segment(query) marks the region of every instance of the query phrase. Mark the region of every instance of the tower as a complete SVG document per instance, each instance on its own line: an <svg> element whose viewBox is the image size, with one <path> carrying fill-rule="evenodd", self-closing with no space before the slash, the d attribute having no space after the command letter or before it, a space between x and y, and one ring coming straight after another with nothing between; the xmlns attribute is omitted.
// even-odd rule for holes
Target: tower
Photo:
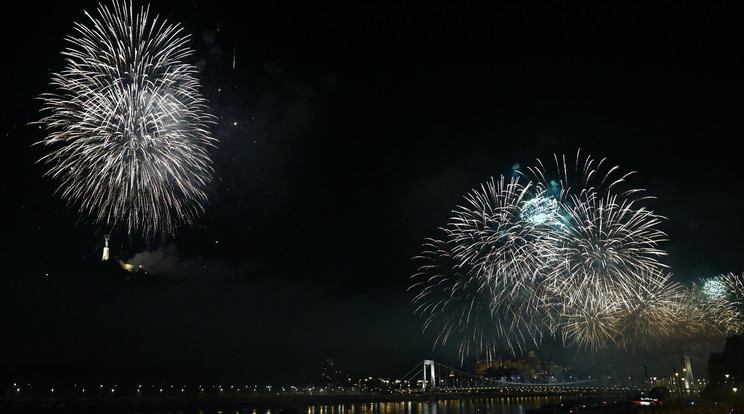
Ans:
<svg viewBox="0 0 744 414"><path fill-rule="evenodd" d="M104 238L105 245L104 245L102 257L102 261L107 261L109 258L109 249L108 245L109 243L109 239L110 235L105 235Z"/></svg>

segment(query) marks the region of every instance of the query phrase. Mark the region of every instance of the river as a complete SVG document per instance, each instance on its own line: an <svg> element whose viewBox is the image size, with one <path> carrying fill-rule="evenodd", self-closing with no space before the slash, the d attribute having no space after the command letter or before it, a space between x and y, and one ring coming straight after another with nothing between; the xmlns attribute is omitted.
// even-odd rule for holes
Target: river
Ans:
<svg viewBox="0 0 744 414"><path fill-rule="evenodd" d="M560 402L560 398L556 397L495 397L493 398L461 399L430 401L411 401L393 402L363 403L351 405L327 406L314 406L302 407L302 411L297 414L526 414L527 409ZM274 413L254 413L258 414L276 414Z"/></svg>
<svg viewBox="0 0 744 414"><path fill-rule="evenodd" d="M303 405L280 408L253 408L249 407L241 408L221 408L217 407L207 408L151 409L141 410L136 409L128 410L110 410L116 414L526 414L527 410L561 402L561 397L483 397L479 398L426 401L403 401L309 405ZM109 414L109 410L97 414ZM69 414L77 414L73 410ZM79 412L87 414L90 411Z"/></svg>

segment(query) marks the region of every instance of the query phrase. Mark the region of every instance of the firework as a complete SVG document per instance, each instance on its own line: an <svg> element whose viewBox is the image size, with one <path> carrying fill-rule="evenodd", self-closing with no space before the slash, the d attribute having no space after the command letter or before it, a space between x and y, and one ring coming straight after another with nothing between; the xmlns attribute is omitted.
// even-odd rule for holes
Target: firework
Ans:
<svg viewBox="0 0 744 414"><path fill-rule="evenodd" d="M687 312L688 308L683 287L679 284L671 280L672 274L659 269L655 269L638 274L633 283L620 283L615 286L613 298L621 305L621 318L618 322L618 335L614 341L622 348L634 350L644 348L648 349L667 343L671 340L680 337L681 332L689 332L690 324L683 330L678 316Z"/></svg>
<svg viewBox="0 0 744 414"><path fill-rule="evenodd" d="M666 253L660 246L667 236L656 227L665 219L640 205L647 197L642 190L628 187L626 180L632 173L620 174L619 168L577 153L576 162L568 162L566 156L555 156L556 166L550 171L540 160L510 181L492 181L469 193L465 205L457 208L444 230L445 238L432 240L419 258L425 261L414 277L420 281L411 286L420 292L414 299L418 311L427 315L427 328L439 319L444 327L440 339L457 334L461 342L460 353L474 351L487 356L505 346L513 351L520 351L528 344L538 344L546 333L559 337L567 345L596 351L610 347L649 346L670 335L666 317L685 306L684 295L662 270L665 266L658 260ZM654 305L648 304L644 300L655 300ZM640 340L640 335L654 338ZM474 313L485 316L475 319Z"/></svg>
<svg viewBox="0 0 744 414"><path fill-rule="evenodd" d="M534 223L532 212L525 214L524 197L528 190L515 179L508 182L502 177L499 181L493 180L470 192L465 198L466 203L456 209L453 217L443 230L444 238L428 240L421 255L417 257L422 263L415 277L418 281L411 287L418 292L414 299L418 312L426 316L425 329L439 328L438 342L443 344L452 336L459 338L461 358L473 351L482 352L489 356L498 349L521 350L528 344L538 343L545 329L545 321L539 301L542 295L535 293L541 288L537 278L542 268L550 263L551 248L543 234L545 226ZM551 220L539 220L544 224Z"/></svg>
<svg viewBox="0 0 744 414"><path fill-rule="evenodd" d="M123 227L130 236L138 234L146 238L173 234L178 227L192 222L203 211L213 170L209 152L216 142L208 130L216 119L207 112L207 101L201 96L197 68L185 61L192 53L188 46L189 38L179 26L149 18L149 7L135 11L132 5L115 1L110 8L99 4L97 16L88 15L89 25L74 24L75 35L67 37L68 46L62 53L65 58L64 70L50 75L53 91L42 95L44 117L36 123L47 128L48 135L37 143L49 147L50 151L39 160L51 166L46 174L59 182L57 194L81 213L108 227Z"/></svg>
<svg viewBox="0 0 744 414"><path fill-rule="evenodd" d="M700 331L699 336L703 336L713 331L717 331L721 337L740 333L744 327L744 275L736 275L732 273L728 273L715 277L701 280L701 286L694 285L690 290L695 306L701 309L705 324L705 329Z"/></svg>

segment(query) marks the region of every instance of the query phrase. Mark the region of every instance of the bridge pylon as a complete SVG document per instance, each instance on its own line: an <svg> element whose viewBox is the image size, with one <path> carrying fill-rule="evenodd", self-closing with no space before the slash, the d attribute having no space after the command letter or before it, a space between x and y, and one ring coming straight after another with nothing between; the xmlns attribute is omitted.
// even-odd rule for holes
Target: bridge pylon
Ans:
<svg viewBox="0 0 744 414"><path fill-rule="evenodd" d="M691 364L690 357L687 353L683 354L685 368L685 372L684 385L687 392L689 392L691 387L694 383L694 381Z"/></svg>
<svg viewBox="0 0 744 414"><path fill-rule="evenodd" d="M426 390L427 384L427 368L430 375L431 387L436 388L435 365L434 360L423 360L423 390Z"/></svg>

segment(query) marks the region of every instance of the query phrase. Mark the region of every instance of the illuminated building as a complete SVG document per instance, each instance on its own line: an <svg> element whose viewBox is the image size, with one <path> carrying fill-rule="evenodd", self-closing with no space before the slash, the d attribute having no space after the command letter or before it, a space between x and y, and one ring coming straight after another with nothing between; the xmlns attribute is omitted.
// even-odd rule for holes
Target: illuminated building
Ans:
<svg viewBox="0 0 744 414"><path fill-rule="evenodd" d="M534 351L529 351L526 357L520 360L509 360L499 359L491 361L477 361L475 371L476 375L485 376L486 372L490 370L503 373L512 372L517 373L523 377L536 378L543 375L550 375L550 368L548 363L539 359L537 355Z"/></svg>

